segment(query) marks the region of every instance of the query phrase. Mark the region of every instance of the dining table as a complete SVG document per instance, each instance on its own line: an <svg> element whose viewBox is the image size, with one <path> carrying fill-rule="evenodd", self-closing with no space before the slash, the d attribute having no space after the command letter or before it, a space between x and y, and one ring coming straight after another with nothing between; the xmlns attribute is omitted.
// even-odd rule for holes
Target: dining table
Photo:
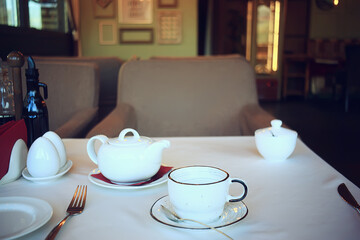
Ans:
<svg viewBox="0 0 360 240"><path fill-rule="evenodd" d="M232 178L240 178L248 185L248 193L245 199L231 207L234 216L215 227L233 239L276 240L300 239L355 240L360 239L360 214L340 197L337 191L338 185L344 182L356 200L360 201L360 189L315 153L298 137L294 152L285 160L265 160L257 150L254 136L210 136L208 137L179 137L153 138L157 140L165 139L170 141L171 146L162 152L162 165L174 168L196 165L213 166L227 171ZM66 216L66 210L77 186L87 184L87 195L85 209L80 215L70 217L58 234L56 239L155 239L160 240L193 239L227 239L227 237L209 228L202 227L193 223L178 223L168 219L156 205L168 197L167 182L167 174L156 183L134 186L121 186L102 183L90 176L98 170L98 166L91 161L87 153L87 143L90 139L63 139L68 160L72 162L69 171L63 175L46 181L34 181L21 177L15 181L0 186L0 198L29 199L41 199L51 206L48 220L24 234L18 234L19 239L44 239L56 224ZM241 193L243 189L236 184L232 184L229 191L233 196ZM35 211L34 215L41 213Z"/></svg>

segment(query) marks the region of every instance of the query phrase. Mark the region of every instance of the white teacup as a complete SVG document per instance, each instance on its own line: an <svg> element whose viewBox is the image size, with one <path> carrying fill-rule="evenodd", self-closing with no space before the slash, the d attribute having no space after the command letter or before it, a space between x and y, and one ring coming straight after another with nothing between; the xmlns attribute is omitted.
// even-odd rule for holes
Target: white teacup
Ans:
<svg viewBox="0 0 360 240"><path fill-rule="evenodd" d="M231 178L227 172L219 168L208 166L190 166L175 169L170 172L168 176L168 190L170 201L176 214L183 218L192 219L206 223L209 223L219 219L223 211L226 202L237 202L243 200L247 194L247 186L243 180L235 178ZM244 190L241 196L233 196L229 195L229 190L230 184L235 182L242 184Z"/></svg>

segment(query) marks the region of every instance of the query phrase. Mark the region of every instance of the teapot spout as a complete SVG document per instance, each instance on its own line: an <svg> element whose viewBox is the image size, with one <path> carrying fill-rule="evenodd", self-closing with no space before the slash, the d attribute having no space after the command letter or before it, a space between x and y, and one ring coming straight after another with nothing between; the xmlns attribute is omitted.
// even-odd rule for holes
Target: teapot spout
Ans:
<svg viewBox="0 0 360 240"><path fill-rule="evenodd" d="M146 156L154 156L159 154L161 155L163 150L170 147L170 142L167 140L159 140L161 141L157 141L148 146L146 150Z"/></svg>
<svg viewBox="0 0 360 240"><path fill-rule="evenodd" d="M170 146L170 141L166 140L162 140L155 142L149 146L149 148L153 148L159 150L157 151L162 150L166 148L169 148Z"/></svg>

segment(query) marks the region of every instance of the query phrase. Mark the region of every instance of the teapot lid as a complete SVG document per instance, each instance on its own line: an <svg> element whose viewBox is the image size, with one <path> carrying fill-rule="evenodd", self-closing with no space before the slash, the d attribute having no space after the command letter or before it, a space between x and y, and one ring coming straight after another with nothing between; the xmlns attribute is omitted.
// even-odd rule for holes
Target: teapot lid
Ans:
<svg viewBox="0 0 360 240"><path fill-rule="evenodd" d="M285 136L296 135L297 137L297 132L292 130L281 127L282 123L282 121L277 119L275 119L271 121L271 127L256 130L255 133L256 134L265 134L269 136L276 137Z"/></svg>
<svg viewBox="0 0 360 240"><path fill-rule="evenodd" d="M147 145L151 143L152 143L152 139L145 137L140 137L139 133L135 130L130 128L126 128L121 131L118 138L110 139L109 138L108 143L112 145L123 146ZM134 136L126 136L130 131L133 135Z"/></svg>

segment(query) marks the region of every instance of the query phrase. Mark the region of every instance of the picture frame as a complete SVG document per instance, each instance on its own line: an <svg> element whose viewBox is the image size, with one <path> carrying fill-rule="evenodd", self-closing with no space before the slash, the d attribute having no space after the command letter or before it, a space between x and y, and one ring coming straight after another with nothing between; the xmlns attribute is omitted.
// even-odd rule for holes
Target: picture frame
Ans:
<svg viewBox="0 0 360 240"><path fill-rule="evenodd" d="M177 8L178 4L178 0L158 0L158 8Z"/></svg>
<svg viewBox="0 0 360 240"><path fill-rule="evenodd" d="M115 45L117 42L117 30L116 21L100 21L99 24L99 44L102 45Z"/></svg>
<svg viewBox="0 0 360 240"><path fill-rule="evenodd" d="M153 21L153 0L118 0L118 7L119 23L122 24L151 24Z"/></svg>
<svg viewBox="0 0 360 240"><path fill-rule="evenodd" d="M120 32L119 36L121 45L122 44L152 44L154 41L154 36L153 29L151 28L120 28Z"/></svg>
<svg viewBox="0 0 360 240"><path fill-rule="evenodd" d="M93 0L93 13L95 18L114 18L115 16L115 12L116 6L115 8L116 0Z"/></svg>
<svg viewBox="0 0 360 240"><path fill-rule="evenodd" d="M180 44L182 40L182 15L180 11L174 10L167 10L163 11L158 11L157 32L156 37L157 35L157 43L162 44Z"/></svg>

